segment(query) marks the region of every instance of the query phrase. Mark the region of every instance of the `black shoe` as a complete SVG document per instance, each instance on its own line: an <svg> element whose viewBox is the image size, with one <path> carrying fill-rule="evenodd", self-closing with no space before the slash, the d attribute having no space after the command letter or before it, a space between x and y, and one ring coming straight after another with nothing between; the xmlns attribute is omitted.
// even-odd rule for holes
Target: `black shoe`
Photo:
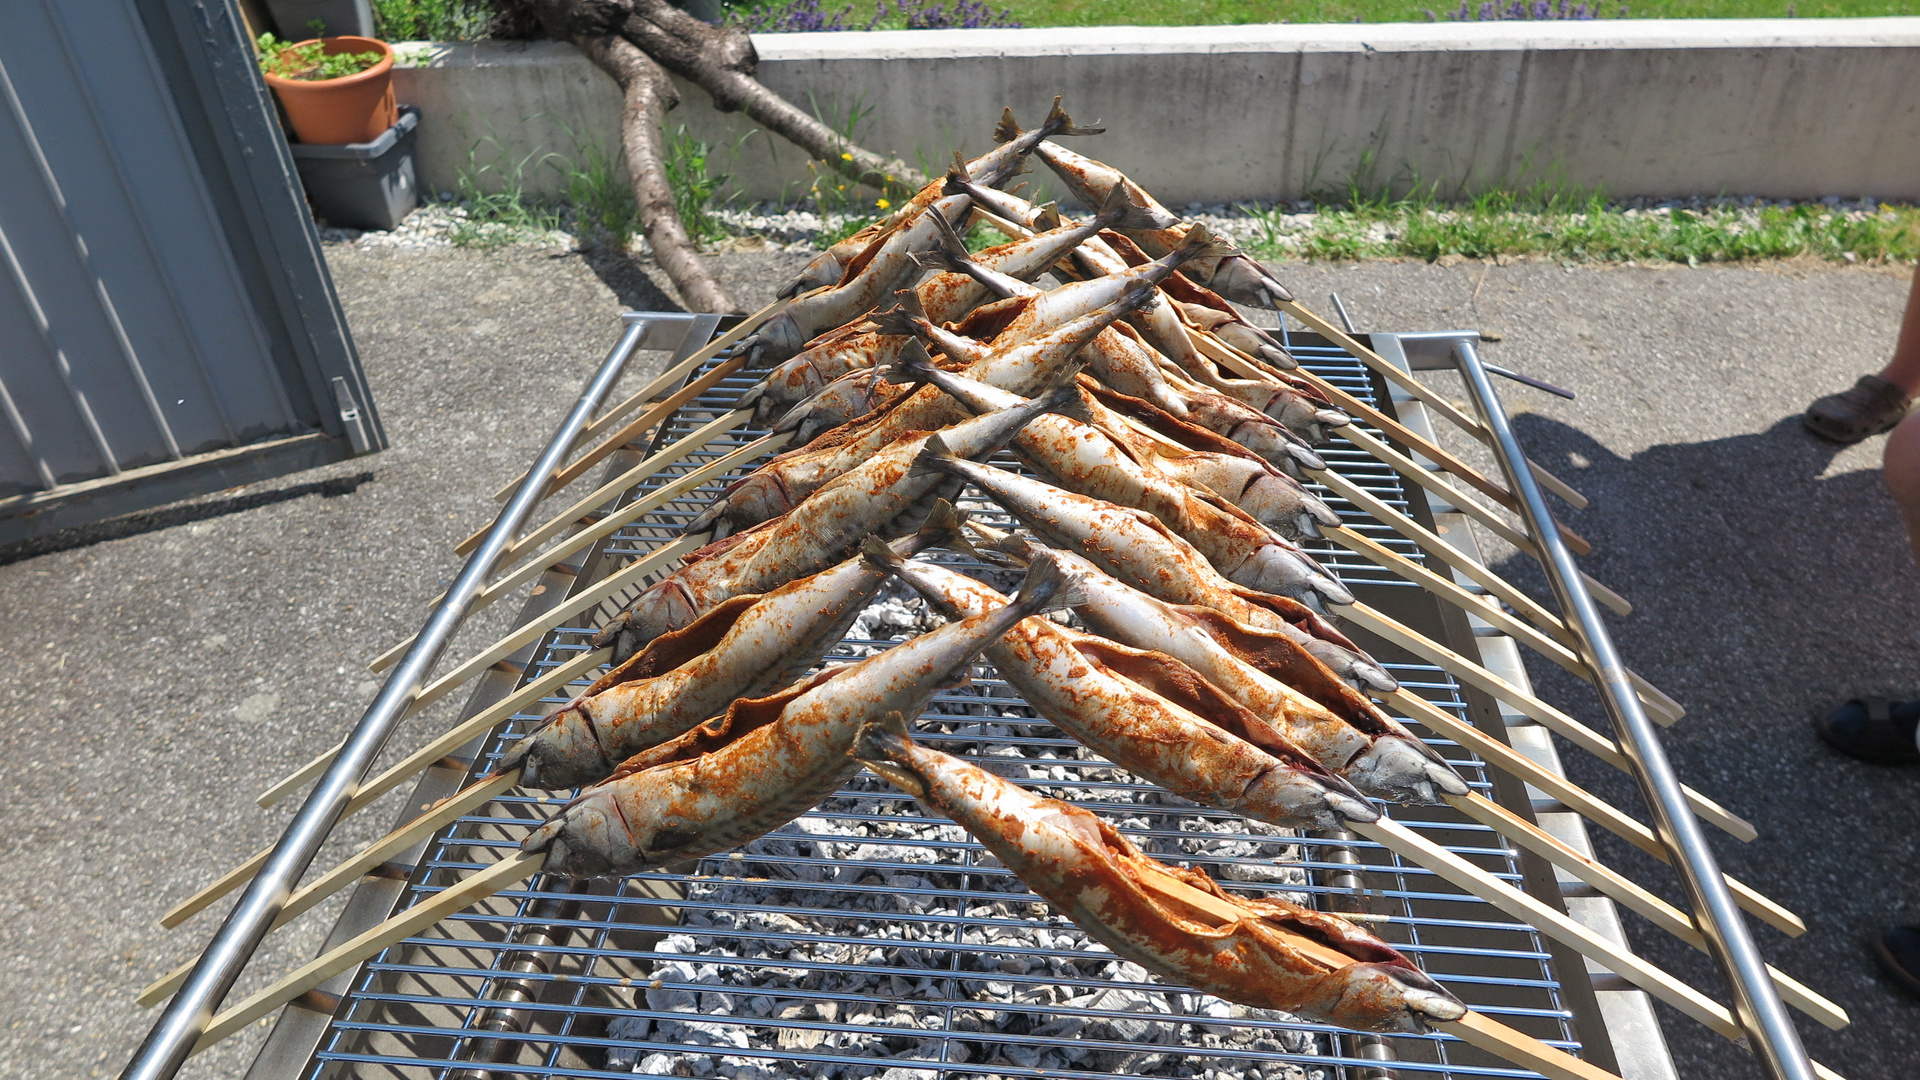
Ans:
<svg viewBox="0 0 1920 1080"><path fill-rule="evenodd" d="M1920 701L1890 701L1884 698L1864 698L1847 701L1815 720L1816 732L1827 744L1857 759L1874 764L1897 765L1920 763L1920 746L1916 745L1915 732L1920 726Z"/></svg>
<svg viewBox="0 0 1920 1080"><path fill-rule="evenodd" d="M1883 971L1909 993L1920 997L1920 928L1902 926L1890 929L1874 937L1871 942L1872 950Z"/></svg>

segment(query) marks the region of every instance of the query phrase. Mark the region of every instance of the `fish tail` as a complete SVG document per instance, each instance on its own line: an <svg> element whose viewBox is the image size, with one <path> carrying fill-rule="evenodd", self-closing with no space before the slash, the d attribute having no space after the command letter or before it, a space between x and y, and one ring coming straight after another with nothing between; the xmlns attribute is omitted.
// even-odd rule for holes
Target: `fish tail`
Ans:
<svg viewBox="0 0 1920 1080"><path fill-rule="evenodd" d="M864 724L857 734L850 755L876 773L915 797L925 796L926 788L924 780L907 766L908 754L914 744L903 714L897 711L890 711L879 719Z"/></svg>
<svg viewBox="0 0 1920 1080"><path fill-rule="evenodd" d="M1049 201L1038 208L1033 215L1030 227L1037 232L1046 232L1060 227L1063 223L1056 201Z"/></svg>
<svg viewBox="0 0 1920 1080"><path fill-rule="evenodd" d="M1103 126L1096 125L1083 127L1075 124L1062 107L1060 96L1056 96L1049 112L1042 125L1042 130L1046 135L1085 136L1101 134L1106 130Z"/></svg>
<svg viewBox="0 0 1920 1080"><path fill-rule="evenodd" d="M922 449L916 457L909 471L909 477L925 477L939 475L948 475L958 460L937 433L928 437Z"/></svg>
<svg viewBox="0 0 1920 1080"><path fill-rule="evenodd" d="M925 546L949 546L970 545L965 536L966 514L956 509L950 501L944 498L936 500L926 519L916 533L916 537L925 541Z"/></svg>
<svg viewBox="0 0 1920 1080"><path fill-rule="evenodd" d="M877 535L869 534L861 546L861 561L866 568L877 572L891 575L898 572L905 560Z"/></svg>
<svg viewBox="0 0 1920 1080"><path fill-rule="evenodd" d="M1178 224L1179 219L1170 213L1153 205L1131 184L1124 183L1115 185L1115 190L1125 192L1126 206L1123 214L1114 228L1121 231L1166 229Z"/></svg>
<svg viewBox="0 0 1920 1080"><path fill-rule="evenodd" d="M1003 114L993 130L993 137L996 144L1003 144L1013 140L1022 134L1022 130L1018 124L1010 107L1004 107Z"/></svg>
<svg viewBox="0 0 1920 1080"><path fill-rule="evenodd" d="M1224 257L1234 253L1234 247L1225 240L1215 237L1205 225L1197 223L1191 226L1180 247L1173 253L1171 261L1176 266L1199 258L1212 257Z"/></svg>
<svg viewBox="0 0 1920 1080"><path fill-rule="evenodd" d="M920 311L917 293L910 289L895 293L897 303L888 309L870 314L867 319L874 332L887 336L915 337L919 331L915 320Z"/></svg>
<svg viewBox="0 0 1920 1080"><path fill-rule="evenodd" d="M895 361L885 372L885 377L889 383L923 385L933 381L942 373L920 342L916 339L908 342Z"/></svg>
<svg viewBox="0 0 1920 1080"><path fill-rule="evenodd" d="M969 188L974 185L965 160L957 150L953 153L953 160L946 172L941 194L948 196L967 194Z"/></svg>
<svg viewBox="0 0 1920 1080"><path fill-rule="evenodd" d="M1053 551L1043 549L1035 553L1029 564L1027 575L1010 605L1025 617L1084 605L1089 600L1078 574L1068 569Z"/></svg>
<svg viewBox="0 0 1920 1080"><path fill-rule="evenodd" d="M935 214L934 218L940 249L953 258L963 263L969 261L971 255L957 229L943 214Z"/></svg>
<svg viewBox="0 0 1920 1080"><path fill-rule="evenodd" d="M965 273L963 267L949 254L943 250L913 252L909 256L921 271Z"/></svg>

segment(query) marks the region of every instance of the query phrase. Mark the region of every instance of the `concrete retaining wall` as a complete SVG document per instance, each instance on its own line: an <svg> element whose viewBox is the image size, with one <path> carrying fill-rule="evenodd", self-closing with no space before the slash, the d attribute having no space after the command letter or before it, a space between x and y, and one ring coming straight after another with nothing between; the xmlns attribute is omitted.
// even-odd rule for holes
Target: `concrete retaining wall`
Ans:
<svg viewBox="0 0 1920 1080"><path fill-rule="evenodd" d="M773 35L755 37L765 83L830 118L870 109L856 130L859 142L930 164L989 146L991 124L1005 104L1032 124L1059 93L1077 120L1104 120L1110 133L1075 144L1127 171L1166 202L1296 198L1367 173L1380 180L1411 177L1467 188L1557 178L1619 196L1730 193L1775 197L1860 196L1920 200L1920 17L1840 20L1609 20L1583 23L1379 24L1069 28ZM426 184L448 190L462 167L526 160L529 186L553 191L560 172L536 165L542 154L617 148L618 89L570 46L548 43L414 44L400 47L408 67L395 70L400 98L423 108L418 161ZM800 193L810 178L803 155L712 109L704 92L683 85L684 103L669 120L726 149L713 162L755 199Z"/></svg>

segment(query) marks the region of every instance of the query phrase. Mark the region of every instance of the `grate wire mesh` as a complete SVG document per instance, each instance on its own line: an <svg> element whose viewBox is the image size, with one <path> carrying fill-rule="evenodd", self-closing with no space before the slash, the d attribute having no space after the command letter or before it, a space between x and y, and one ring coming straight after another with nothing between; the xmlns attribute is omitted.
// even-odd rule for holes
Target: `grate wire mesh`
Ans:
<svg viewBox="0 0 1920 1080"><path fill-rule="evenodd" d="M302 1076L521 1077L718 1076L739 1080L797 1076L931 1080L936 1078L1165 1076L1244 1080L1381 1076L1350 1034L1164 984L1107 951L1032 895L960 828L925 812L878 778L863 773L798 821L732 852L592 887L542 874L385 951L360 969ZM1374 928L1470 1005L1562 1048L1579 1049L1555 967L1537 932L1386 850L1348 836L1303 835L1190 804L1113 767L1044 722L983 662L966 685L938 694L915 729L920 740L1097 812L1155 857L1207 870L1229 890L1372 916ZM517 789L433 836L395 910L408 908L508 853L571 794ZM1383 1037L1400 1077L1531 1077L1442 1035ZM706 482L603 541L601 565L614 568L675 540L736 473ZM1395 818L1510 882L1522 881L1516 857L1495 833L1445 809L1394 807ZM890 588L825 662L854 661L938 623L906 591ZM1344 441L1323 451L1331 467L1397 509L1409 511L1409 494L1392 471ZM1304 366L1372 404L1379 396L1366 368L1342 350L1296 336L1291 345ZM656 437L658 446L726 413L754 378L730 377L680 410ZM496 728L471 773L484 775L509 745L597 676L591 673ZM752 426L738 428L637 485L622 498L630 502L765 435ZM1467 709L1458 684L1437 666L1387 662L1404 687L1459 715ZM1408 588L1411 584L1324 541L1311 549L1331 572L1354 588ZM580 654L592 625L551 631L521 678L534 679ZM1322 488L1329 505L1370 537L1419 563L1419 549ZM1422 732L1476 790L1492 795L1483 765L1454 743ZM989 524L1011 525L990 502L963 496L962 507ZM942 553L933 557L992 580L995 569ZM606 619L645 586L637 584L582 623Z"/></svg>

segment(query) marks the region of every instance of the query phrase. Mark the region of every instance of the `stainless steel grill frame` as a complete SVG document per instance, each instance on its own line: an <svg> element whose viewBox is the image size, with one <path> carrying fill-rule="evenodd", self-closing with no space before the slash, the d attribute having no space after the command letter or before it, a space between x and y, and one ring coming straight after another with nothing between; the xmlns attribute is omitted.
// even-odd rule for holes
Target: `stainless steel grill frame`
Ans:
<svg viewBox="0 0 1920 1080"><path fill-rule="evenodd" d="M698 864L590 887L543 874L392 948L285 1010L250 1077L631 1075L605 1066L608 1051L668 1054L690 1069L719 1058L840 1068L845 1076L1040 1076L1060 1073L971 1055L1072 1047L1092 1055L1141 1052L1142 1042L1088 1036L1143 1017L1074 1003L1105 992L1138 993L1140 983L1084 974L1078 964L1109 968L1113 958L1027 893L965 836L858 836L859 831L936 828L908 798L865 775L773 838ZM983 665L970 686L939 695L918 728L925 742L964 756L1046 762L1047 775L1028 782L1097 810L1148 851L1207 869L1229 889L1278 889L1329 909L1383 917L1376 929L1478 1010L1606 1066L1616 1063L1607 1023L1652 1024L1642 994L1609 992L1603 1009L1580 958L1417 866L1352 836L1294 836L1233 826L1236 816L1186 804L1091 757L1043 721L1019 716L1019 699ZM1154 985L1168 1013L1146 1019L1147 1050L1168 1055L1145 1075L1272 1077L1292 1066L1344 1077L1376 1076L1384 1058L1401 1077L1532 1076L1445 1036L1360 1037L1282 1016L1235 1016L1199 993ZM475 851L508 849L565 797L517 791L434 835L412 861L360 886L329 945L493 861ZM1410 583L1327 543L1315 554L1366 601L1525 685L1511 640L1491 636ZM599 545L580 567L549 569L530 608L545 609L664 544L726 484L721 477L646 515ZM1394 817L1547 901L1562 902L1554 873L1479 825L1444 808L1394 808ZM1499 734L1517 717L1380 641L1362 641L1410 690ZM504 747L568 698L553 694L424 777L409 811L487 772ZM1411 425L1425 422L1356 360L1321 338L1295 334L1289 344L1307 367ZM1324 455L1336 471L1417 520L1446 522L1449 513L1362 451L1339 442ZM590 624L553 630L519 657L520 674L490 673L475 692L469 715L582 652ZM711 1016L649 1006L649 990L664 1001L682 992L838 1003L837 1016ZM766 1047L688 1046L684 1039L608 1035L609 1022L634 1018L760 1033ZM683 407L654 435L654 449L729 411L753 376L730 377ZM655 951L669 934L771 946L804 945L821 954L770 959L698 957ZM654 976L654 966L692 960L740 975L779 973L788 990L747 991ZM1477 789L1530 818L1534 809L1524 786L1494 776L1454 743L1428 737ZM626 504L763 435L741 427L628 490ZM1324 490L1320 492L1353 526L1418 563L1427 561L1417 548ZM929 934L901 945L939 958L937 968L872 953L876 927ZM879 975L910 992L892 1000L833 989L832 979ZM965 1017L982 1012L1027 1016L1023 1031L968 1031ZM975 943L968 939L1038 924L1056 941ZM1212 1027L1257 1033L1257 1040L1227 1048L1202 1045ZM746 911L766 925L751 931L714 928L713 918ZM641 589L637 585L579 622L599 622ZM891 642L849 638L838 660ZM1285 883L1245 882L1277 865L1290 872ZM1039 1003L1035 990L1071 986L1074 996ZM967 970L983 953L1010 963L991 971ZM1121 1076L1120 1069L1074 1068L1072 1076ZM1395 358L1394 339L1374 334L1373 348ZM799 880L830 869L852 881ZM630 451L610 469L625 469L645 455ZM906 850L861 858L859 846ZM988 505L969 499L966 508L991 521Z"/></svg>

